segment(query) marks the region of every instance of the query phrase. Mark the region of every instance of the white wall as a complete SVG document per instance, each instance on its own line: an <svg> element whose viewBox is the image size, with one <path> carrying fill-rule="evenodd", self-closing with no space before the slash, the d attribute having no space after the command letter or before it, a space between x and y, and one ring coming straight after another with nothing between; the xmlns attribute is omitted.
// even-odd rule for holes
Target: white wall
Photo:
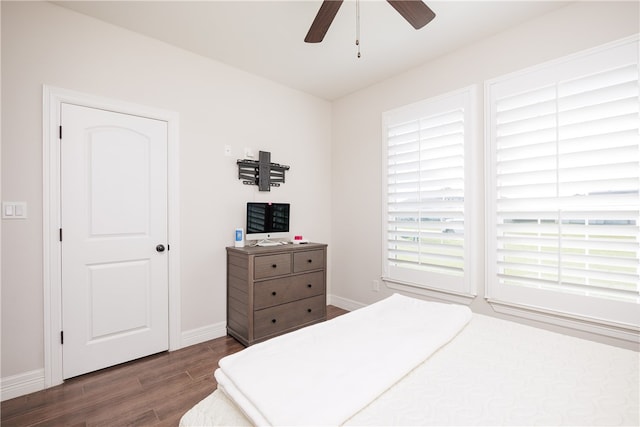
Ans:
<svg viewBox="0 0 640 427"><path fill-rule="evenodd" d="M638 2L576 2L546 15L480 41L395 77L336 101L333 105L332 196L333 219L332 228L333 265L332 278L334 296L346 305L369 304L391 294L391 290L382 285L379 292L372 291L372 280L379 280L382 274L382 159L381 114L386 111L474 84L478 85L479 124L476 137L479 157L475 161L478 172L475 180L483 180L483 82L488 79L634 34L640 31ZM482 255L476 277L478 295L472 304L472 310L485 314L496 315L484 298L485 278ZM565 329L551 328L559 331L628 347L630 343ZM477 230L481 239L473 250L480 255L484 253L483 230ZM480 204L477 213L484 225L484 205ZM481 193L476 196L482 201L485 195Z"/></svg>
<svg viewBox="0 0 640 427"><path fill-rule="evenodd" d="M182 330L186 332L225 322L226 271L224 247L232 244L234 227L243 225L245 202L255 200L289 201L292 205L292 231L316 241L330 243L330 219L328 215L317 215L330 205L330 168L331 106L327 102L230 67L45 2L2 2L2 200L27 201L29 219L2 222L1 378L6 378L43 369L42 160L42 84L177 112L180 116L181 266ZM291 166L284 185L261 194L255 186L245 186L237 178L236 159L242 158L244 146L271 152L272 161ZM232 157L224 157L224 145L232 146Z"/></svg>

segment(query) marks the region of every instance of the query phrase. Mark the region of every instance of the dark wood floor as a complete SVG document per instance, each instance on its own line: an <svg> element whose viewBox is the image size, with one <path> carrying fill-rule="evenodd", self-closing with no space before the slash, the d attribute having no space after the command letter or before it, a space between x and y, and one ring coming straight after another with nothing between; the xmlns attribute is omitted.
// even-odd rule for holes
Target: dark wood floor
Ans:
<svg viewBox="0 0 640 427"><path fill-rule="evenodd" d="M190 408L216 389L217 384L212 374L218 366L218 361L223 357L241 350L243 346L230 337L222 337L176 351L162 353L71 379L56 387L2 402L0 406L0 422L2 426L131 426L135 425L154 426L177 426L180 418ZM347 312L334 306L327 306L328 319Z"/></svg>

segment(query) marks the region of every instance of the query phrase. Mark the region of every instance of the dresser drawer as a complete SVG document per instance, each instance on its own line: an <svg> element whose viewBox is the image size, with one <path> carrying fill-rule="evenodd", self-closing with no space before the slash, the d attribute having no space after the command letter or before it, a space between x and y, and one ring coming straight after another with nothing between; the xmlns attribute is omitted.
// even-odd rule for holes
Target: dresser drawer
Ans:
<svg viewBox="0 0 640 427"><path fill-rule="evenodd" d="M254 311L254 339L256 340L280 333L287 330L325 319L326 313L326 298L324 294L309 298L260 310Z"/></svg>
<svg viewBox="0 0 640 427"><path fill-rule="evenodd" d="M320 269L324 269L325 262L324 261L324 250L312 250L310 251L298 252L294 253L294 265L293 272L300 272Z"/></svg>
<svg viewBox="0 0 640 427"><path fill-rule="evenodd" d="M271 255L256 256L254 260L254 278L257 279L272 277L289 274L291 273L291 254L275 254Z"/></svg>
<svg viewBox="0 0 640 427"><path fill-rule="evenodd" d="M254 309L261 309L289 302L325 293L324 292L324 271L310 273L259 282L254 284Z"/></svg>

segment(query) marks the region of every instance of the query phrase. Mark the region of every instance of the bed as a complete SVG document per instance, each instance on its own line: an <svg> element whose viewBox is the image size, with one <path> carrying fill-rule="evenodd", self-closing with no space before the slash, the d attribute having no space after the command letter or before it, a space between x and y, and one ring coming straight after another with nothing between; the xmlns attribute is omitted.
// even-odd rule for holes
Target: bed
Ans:
<svg viewBox="0 0 640 427"><path fill-rule="evenodd" d="M559 334L470 312L467 307L423 301L398 294L382 301L331 320L253 346L222 359L215 373L219 388L187 412L180 421L180 426L286 425L640 425L640 354L636 352Z"/></svg>

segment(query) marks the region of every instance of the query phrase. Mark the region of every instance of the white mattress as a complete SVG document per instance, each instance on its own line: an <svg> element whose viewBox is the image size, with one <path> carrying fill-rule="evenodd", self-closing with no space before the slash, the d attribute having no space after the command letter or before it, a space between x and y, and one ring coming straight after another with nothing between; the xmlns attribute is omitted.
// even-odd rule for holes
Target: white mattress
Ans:
<svg viewBox="0 0 640 427"><path fill-rule="evenodd" d="M640 375L640 353L566 336L490 317L474 314L472 320L457 337L346 422L345 425L634 425L640 425L639 393ZM251 425L238 408L221 392L215 391L183 416L180 426Z"/></svg>

